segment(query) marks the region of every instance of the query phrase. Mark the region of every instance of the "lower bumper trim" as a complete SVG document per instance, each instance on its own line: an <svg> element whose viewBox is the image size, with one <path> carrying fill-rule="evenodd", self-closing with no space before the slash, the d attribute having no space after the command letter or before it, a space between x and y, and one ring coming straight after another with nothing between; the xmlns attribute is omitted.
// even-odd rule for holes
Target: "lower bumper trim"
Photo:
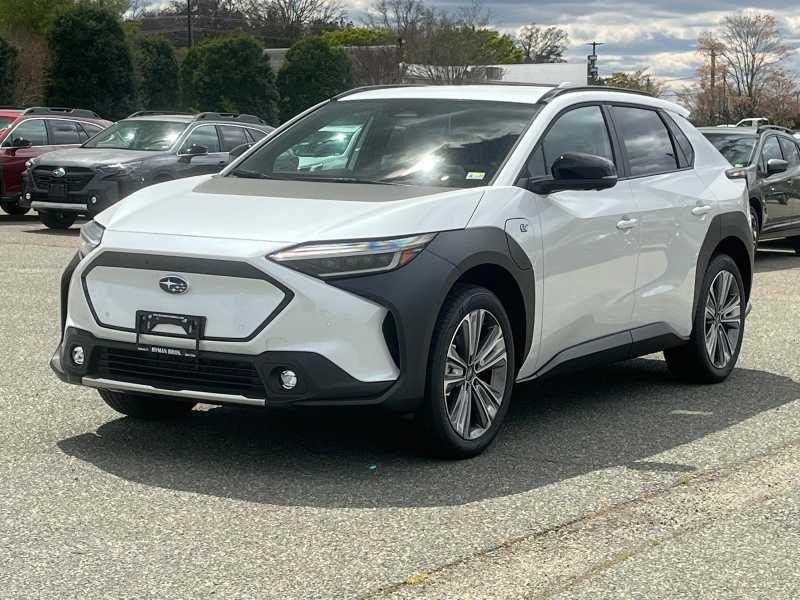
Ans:
<svg viewBox="0 0 800 600"><path fill-rule="evenodd" d="M101 389L107 389L120 392L137 393L172 396L191 399L212 404L234 404L264 407L266 402L262 399L247 398L243 396L188 390L169 390L146 385L127 382L121 382L103 378L83 377L81 383L86 386Z"/></svg>
<svg viewBox="0 0 800 600"><path fill-rule="evenodd" d="M31 204L31 208L38 210L59 210L77 212L87 212L87 204L67 203L59 203L51 202L33 201Z"/></svg>

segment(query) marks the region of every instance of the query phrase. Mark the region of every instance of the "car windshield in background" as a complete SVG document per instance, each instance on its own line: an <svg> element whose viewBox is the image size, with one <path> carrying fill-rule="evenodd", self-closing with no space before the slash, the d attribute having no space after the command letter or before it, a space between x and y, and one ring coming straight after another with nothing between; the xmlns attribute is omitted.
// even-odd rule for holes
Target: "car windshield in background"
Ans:
<svg viewBox="0 0 800 600"><path fill-rule="evenodd" d="M16 120L16 117L14 117L0 116L0 130L7 128L9 124Z"/></svg>
<svg viewBox="0 0 800 600"><path fill-rule="evenodd" d="M729 162L733 167L744 167L749 165L752 152L757 140L756 135L742 135L724 134L704 133L705 137L710 141Z"/></svg>
<svg viewBox="0 0 800 600"><path fill-rule="evenodd" d="M88 148L124 149L148 151L162 151L169 150L187 126L187 123L143 120L124 120L116 123L84 144L83 147Z"/></svg>
<svg viewBox="0 0 800 600"><path fill-rule="evenodd" d="M414 99L333 101L307 116L249 157L229 174L234 176L273 179L334 181L350 183L367 183L421 185L445 187L474 187L488 184L538 110L537 105L483 101Z"/></svg>

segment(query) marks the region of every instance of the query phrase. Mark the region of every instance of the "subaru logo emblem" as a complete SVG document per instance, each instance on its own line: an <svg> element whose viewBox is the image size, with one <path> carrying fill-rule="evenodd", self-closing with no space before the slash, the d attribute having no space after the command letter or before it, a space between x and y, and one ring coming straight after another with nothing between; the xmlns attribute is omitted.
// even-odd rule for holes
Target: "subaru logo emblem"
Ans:
<svg viewBox="0 0 800 600"><path fill-rule="evenodd" d="M64 177L66 174L66 172L64 168L59 167L52 171L52 176L58 178Z"/></svg>
<svg viewBox="0 0 800 600"><path fill-rule="evenodd" d="M182 294L188 292L189 283L179 276L172 275L170 276L165 276L159 280L159 287L164 291L171 294Z"/></svg>

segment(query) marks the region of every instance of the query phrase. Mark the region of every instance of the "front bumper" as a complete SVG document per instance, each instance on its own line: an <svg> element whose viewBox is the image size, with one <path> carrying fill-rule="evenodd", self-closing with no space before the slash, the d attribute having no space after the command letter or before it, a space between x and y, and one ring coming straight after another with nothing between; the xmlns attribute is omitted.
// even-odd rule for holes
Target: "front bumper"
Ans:
<svg viewBox="0 0 800 600"><path fill-rule="evenodd" d="M139 179L124 179L104 178L98 175L91 175L81 178L68 179L66 197L61 197L57 199L50 197L49 188L39 184L29 169L22 174L23 192L20 199L20 205L37 210L54 210L70 212L75 212L93 217L133 192L145 186Z"/></svg>

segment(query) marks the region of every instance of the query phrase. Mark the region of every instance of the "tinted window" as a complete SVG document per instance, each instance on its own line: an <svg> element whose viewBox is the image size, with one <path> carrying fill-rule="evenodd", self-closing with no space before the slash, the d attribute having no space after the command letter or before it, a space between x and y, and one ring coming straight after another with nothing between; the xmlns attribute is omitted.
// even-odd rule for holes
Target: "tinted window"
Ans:
<svg viewBox="0 0 800 600"><path fill-rule="evenodd" d="M16 120L16 117L0 116L0 130L1 130L7 127Z"/></svg>
<svg viewBox="0 0 800 600"><path fill-rule="evenodd" d="M777 136L769 136L765 142L762 151L762 158L763 166L766 167L767 161L773 159L783 159L783 157Z"/></svg>
<svg viewBox="0 0 800 600"><path fill-rule="evenodd" d="M250 143L250 141L247 137L244 128L232 126L219 126L222 139L222 152L229 152L240 145Z"/></svg>
<svg viewBox="0 0 800 600"><path fill-rule="evenodd" d="M684 133L670 115L663 115L672 136L678 155L678 160L680 168L687 168L692 166L694 162L694 150L690 142Z"/></svg>
<svg viewBox="0 0 800 600"><path fill-rule="evenodd" d="M756 136L750 135L745 136L728 134L708 133L704 132L704 136L710 141L730 164L735 167L743 167L749 165L753 149L757 140Z"/></svg>
<svg viewBox="0 0 800 600"><path fill-rule="evenodd" d="M309 179L316 177L342 180L465 188L485 185L490 182L539 108L535 105L488 101L423 99L372 99L333 102L308 115L268 142L243 162L232 175Z"/></svg>
<svg viewBox="0 0 800 600"><path fill-rule="evenodd" d="M531 176L541 176L549 173L555 160L565 152L578 152L600 156L613 161L613 154L610 140L602 109L598 106L586 106L571 110L559 117L537 148L529 161L528 169Z"/></svg>
<svg viewBox="0 0 800 600"><path fill-rule="evenodd" d="M247 130L254 141L258 141L267 135L264 131L256 129L249 129Z"/></svg>
<svg viewBox="0 0 800 600"><path fill-rule="evenodd" d="M195 128L191 133L189 137L184 143L182 152L188 152L191 147L197 145L206 147L209 153L220 152L220 145L215 125L206 125Z"/></svg>
<svg viewBox="0 0 800 600"><path fill-rule="evenodd" d="M165 151L171 149L187 125L183 123L135 119L119 121L88 141L84 146L90 148L109 148L154 151Z"/></svg>
<svg viewBox="0 0 800 600"><path fill-rule="evenodd" d="M102 127L86 123L79 123L80 127L84 130L85 134L90 138L104 130Z"/></svg>
<svg viewBox="0 0 800 600"><path fill-rule="evenodd" d="M779 138L779 140L783 155L788 162L790 166L797 166L800 162L800 154L797 145L792 141L785 138Z"/></svg>
<svg viewBox="0 0 800 600"><path fill-rule="evenodd" d="M678 168L678 164L670 135L658 112L653 110L627 107L614 107L614 117L624 144L629 163L632 176L641 176L672 171Z"/></svg>
<svg viewBox="0 0 800 600"><path fill-rule="evenodd" d="M65 120L58 120L50 119L48 125L50 132L52 145L78 144L82 141L79 134L78 128L74 122Z"/></svg>
<svg viewBox="0 0 800 600"><path fill-rule="evenodd" d="M11 138L7 139L4 145L11 145L14 139L21 138L27 140L34 146L40 146L47 145L47 135L44 120L40 119L29 119L22 122L16 127L11 135Z"/></svg>

